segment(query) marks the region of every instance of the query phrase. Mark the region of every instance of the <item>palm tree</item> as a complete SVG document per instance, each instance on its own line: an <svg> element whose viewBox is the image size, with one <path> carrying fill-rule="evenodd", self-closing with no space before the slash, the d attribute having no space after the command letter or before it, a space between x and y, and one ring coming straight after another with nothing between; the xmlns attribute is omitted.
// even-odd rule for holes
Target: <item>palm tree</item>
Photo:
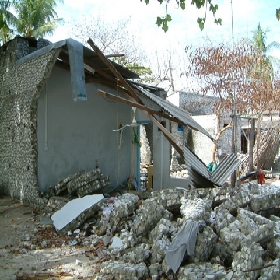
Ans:
<svg viewBox="0 0 280 280"><path fill-rule="evenodd" d="M16 22L17 19L16 18L9 10L9 9L14 3L14 1L6 0L2 1L0 1L0 43L6 43L12 37L13 31L10 26L14 26Z"/></svg>
<svg viewBox="0 0 280 280"><path fill-rule="evenodd" d="M13 37L11 36L20 35L26 37L42 37L47 34L51 34L62 19L57 18L57 15L54 9L58 1L64 1L62 0L4 0L0 2L0 42L4 43ZM11 7L13 8L14 14L11 11Z"/></svg>
<svg viewBox="0 0 280 280"><path fill-rule="evenodd" d="M17 19L16 26L17 32L21 35L25 37L42 37L46 34L51 34L56 27L58 23L62 21L62 19L57 18L56 19L57 15L54 8L58 2L55 0L21 0L16 3L15 7L17 14ZM60 0L58 1L64 1Z"/></svg>

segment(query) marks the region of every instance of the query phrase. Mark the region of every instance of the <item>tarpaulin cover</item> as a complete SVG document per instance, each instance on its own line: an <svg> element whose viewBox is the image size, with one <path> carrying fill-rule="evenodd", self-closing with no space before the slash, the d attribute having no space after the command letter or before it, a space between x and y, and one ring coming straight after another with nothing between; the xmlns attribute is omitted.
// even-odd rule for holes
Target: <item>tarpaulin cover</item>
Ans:
<svg viewBox="0 0 280 280"><path fill-rule="evenodd" d="M75 101L79 100L80 101L88 100L87 99L85 84L84 62L83 60L83 45L79 42L70 38L66 40L69 54L69 58L71 73L72 95L73 100Z"/></svg>

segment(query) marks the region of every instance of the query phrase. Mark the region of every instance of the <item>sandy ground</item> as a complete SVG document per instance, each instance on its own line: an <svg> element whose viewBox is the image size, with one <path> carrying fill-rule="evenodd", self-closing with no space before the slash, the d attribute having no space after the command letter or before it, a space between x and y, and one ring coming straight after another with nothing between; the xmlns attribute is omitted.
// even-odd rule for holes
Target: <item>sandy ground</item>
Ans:
<svg viewBox="0 0 280 280"><path fill-rule="evenodd" d="M98 269L98 259L95 252L97 248L88 246L77 245L73 246L69 245L74 240L74 236L59 236L56 232L53 226L42 224L43 213L38 213L33 209L12 200L11 198L0 196L0 280L27 279L94 279L94 275Z"/></svg>

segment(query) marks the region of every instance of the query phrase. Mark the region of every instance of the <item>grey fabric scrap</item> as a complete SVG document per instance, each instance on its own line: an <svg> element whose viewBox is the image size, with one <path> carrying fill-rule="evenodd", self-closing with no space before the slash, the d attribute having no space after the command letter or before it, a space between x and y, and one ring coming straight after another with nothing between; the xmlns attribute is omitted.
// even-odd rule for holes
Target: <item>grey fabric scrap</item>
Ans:
<svg viewBox="0 0 280 280"><path fill-rule="evenodd" d="M169 248L166 253L166 259L167 263L174 273L176 273L181 264L182 261L186 252L187 251L188 256L192 256L194 253L197 237L198 231L199 233L199 227L201 224L201 222L191 221L192 220L187 220L173 240Z"/></svg>

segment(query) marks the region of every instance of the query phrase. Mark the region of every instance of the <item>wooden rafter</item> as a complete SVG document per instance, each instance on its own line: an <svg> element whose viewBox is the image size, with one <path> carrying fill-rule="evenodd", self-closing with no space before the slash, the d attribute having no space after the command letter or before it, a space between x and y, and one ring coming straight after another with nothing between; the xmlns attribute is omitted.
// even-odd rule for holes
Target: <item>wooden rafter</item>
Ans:
<svg viewBox="0 0 280 280"><path fill-rule="evenodd" d="M87 42L97 54L100 58L105 64L112 72L113 74L128 92L129 93L125 94L128 99L129 100L139 104L145 107L145 109L141 109L142 112L150 118L153 122L163 133L167 139L180 155L183 159L184 155L183 149L178 145L177 141L167 129L163 127L161 123L150 113L149 114L148 109L139 97L136 92L130 85L122 76L112 64L104 55L99 49L93 42L90 38Z"/></svg>
<svg viewBox="0 0 280 280"><path fill-rule="evenodd" d="M97 54L100 58L111 71L113 74L119 81L127 90L129 94L126 96L130 99L131 97L141 104L142 104L142 102L140 98L137 95L129 84L122 76L113 65L105 56L93 42L92 39L89 38L89 39L87 42Z"/></svg>
<svg viewBox="0 0 280 280"><path fill-rule="evenodd" d="M133 107L135 107L141 110L142 111L146 111L151 114L154 114L160 117L162 117L168 119L177 123L181 123L181 121L176 118L171 116L167 114L162 112L163 111L155 110L150 108L145 105L140 104L137 102L130 100L111 94L99 89L98 92L98 94L105 97L119 102L124 103Z"/></svg>

